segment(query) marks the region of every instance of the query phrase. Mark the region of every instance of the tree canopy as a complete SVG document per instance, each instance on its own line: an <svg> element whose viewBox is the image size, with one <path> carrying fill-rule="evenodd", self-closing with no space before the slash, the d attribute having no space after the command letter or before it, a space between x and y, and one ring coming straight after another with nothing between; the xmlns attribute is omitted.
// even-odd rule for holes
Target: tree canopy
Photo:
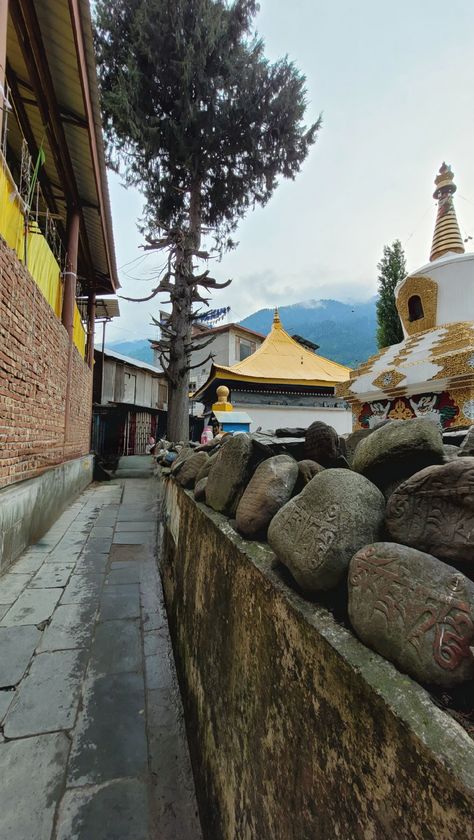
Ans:
<svg viewBox="0 0 474 840"><path fill-rule="evenodd" d="M207 290L219 287L206 271L195 277L196 259L209 257L209 251L200 251L202 234L218 254L234 245L230 236L249 208L269 202L281 176L294 179L317 136L320 119L308 127L303 123L306 106L305 78L287 57L271 64L265 56L263 43L252 30L258 4L253 0L114 0L96 0L96 44L105 128L113 165L124 166L126 182L137 185L145 197L143 232L150 247L167 248L171 257L165 280L155 290L168 292L173 306L168 333L163 342L163 363L175 390L179 389L183 414L191 342L192 305L197 302L208 302L196 292L199 284Z"/></svg>
<svg viewBox="0 0 474 840"><path fill-rule="evenodd" d="M403 338L403 332L395 301L395 289L398 283L406 277L406 264L404 252L399 240L395 240L391 246L384 246L383 256L377 267L379 272L378 281L378 298L376 306L378 326L377 331L377 341L379 348L389 346L401 342Z"/></svg>

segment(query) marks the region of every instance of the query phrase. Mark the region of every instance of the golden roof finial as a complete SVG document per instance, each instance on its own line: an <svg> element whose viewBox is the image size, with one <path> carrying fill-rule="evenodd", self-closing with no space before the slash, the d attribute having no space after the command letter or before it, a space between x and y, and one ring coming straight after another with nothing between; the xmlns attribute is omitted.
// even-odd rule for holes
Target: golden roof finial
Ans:
<svg viewBox="0 0 474 840"><path fill-rule="evenodd" d="M435 180L436 189L432 196L438 201L438 210L430 257L431 262L449 252L464 253L465 250L458 224L452 197L457 188L454 182L454 175L450 167L444 161Z"/></svg>
<svg viewBox="0 0 474 840"><path fill-rule="evenodd" d="M279 314L278 309L276 306L274 310L273 327L277 326L281 327L281 322Z"/></svg>

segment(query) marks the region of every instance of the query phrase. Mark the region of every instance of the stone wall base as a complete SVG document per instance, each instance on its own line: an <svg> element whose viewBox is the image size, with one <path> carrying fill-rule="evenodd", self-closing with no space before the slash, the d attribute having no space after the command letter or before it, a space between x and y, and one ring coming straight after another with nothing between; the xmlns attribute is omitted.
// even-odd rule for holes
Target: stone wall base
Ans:
<svg viewBox="0 0 474 840"><path fill-rule="evenodd" d="M93 455L88 455L81 458L69 461L43 472L40 476L0 489L0 574L6 570L25 549L29 545L37 541L51 526L64 510L92 480L93 464Z"/></svg>
<svg viewBox="0 0 474 840"><path fill-rule="evenodd" d="M164 547L161 569L205 836L209 840L328 840L335 837L344 840L422 840L468 836L474 816L474 742L452 717L437 707L419 685L362 644L323 607L307 601L290 588L268 545L244 541L232 530L227 519L193 500L191 495L167 479L164 489Z"/></svg>

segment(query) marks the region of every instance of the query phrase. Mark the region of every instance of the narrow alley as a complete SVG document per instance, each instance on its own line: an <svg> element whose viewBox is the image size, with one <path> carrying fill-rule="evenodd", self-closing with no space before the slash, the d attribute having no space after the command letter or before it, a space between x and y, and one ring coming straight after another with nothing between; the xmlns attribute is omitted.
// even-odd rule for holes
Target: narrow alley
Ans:
<svg viewBox="0 0 474 840"><path fill-rule="evenodd" d="M39 542L29 548L0 581L0 837L5 840L195 840L201 837L181 706L155 554L157 534L157 484L150 478L126 478L111 483L91 485L60 517Z"/></svg>

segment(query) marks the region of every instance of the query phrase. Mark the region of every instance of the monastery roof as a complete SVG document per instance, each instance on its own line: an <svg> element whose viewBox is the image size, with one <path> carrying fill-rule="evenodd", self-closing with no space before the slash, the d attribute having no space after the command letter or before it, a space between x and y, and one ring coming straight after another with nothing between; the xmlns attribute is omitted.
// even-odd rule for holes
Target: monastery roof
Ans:
<svg viewBox="0 0 474 840"><path fill-rule="evenodd" d="M277 311L276 311L271 331L262 344L255 352L242 361L232 366L212 365L208 381L196 392L195 397L205 392L213 380L219 378L239 381L308 386L333 386L348 379L351 373L350 369L307 350L291 337L283 328Z"/></svg>

